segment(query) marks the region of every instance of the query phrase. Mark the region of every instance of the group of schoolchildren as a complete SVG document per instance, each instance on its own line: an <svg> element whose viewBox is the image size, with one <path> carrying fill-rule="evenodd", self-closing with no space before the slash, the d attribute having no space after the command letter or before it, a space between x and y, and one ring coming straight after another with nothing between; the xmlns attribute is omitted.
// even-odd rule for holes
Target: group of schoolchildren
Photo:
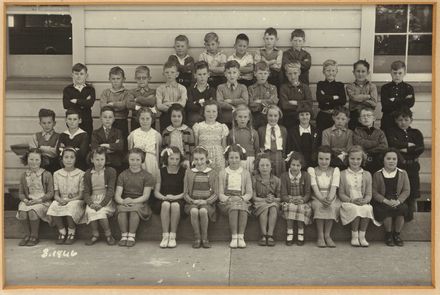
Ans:
<svg viewBox="0 0 440 295"><path fill-rule="evenodd" d="M57 244L74 244L77 224L88 223L93 233L86 245L92 245L100 240L99 224L103 229L108 245L135 246L137 229L141 220L147 220L153 213L160 214L163 233L160 248L176 247L176 234L181 216L188 215L194 231L194 248L209 248L208 227L210 221L215 222L218 210L228 217L232 248L246 248L245 233L248 216L252 213L259 219L261 238L257 243L262 246L275 246L274 230L279 214L287 221L286 244L304 245L305 225L316 223L318 247L336 247L331 235L332 225L340 219L343 225L351 224L351 245L367 247L366 232L370 221L377 225L384 224L387 246L403 246L400 234L405 222L411 220L419 193L418 158L424 149L422 132L410 127L412 120L411 108L415 101L413 87L402 81L405 74L405 63L398 61L391 64L392 81L381 88L382 117L380 130L374 126L374 113L378 98L376 86L368 80L369 64L362 59L353 64L355 81L346 85L335 81L338 70L336 61L326 60L323 65L325 80L317 83L316 97L319 105L315 128L310 122L312 118L312 98L309 83L310 54L302 48L305 40L304 30L294 30L291 36L292 48L284 53L276 47L277 31L270 27L264 34L264 46L254 56L248 52L249 38L244 34L238 34L235 44L235 53L228 58L219 48L219 39L216 33L208 33L204 38L206 49L196 62L188 53L188 38L182 35L175 39L176 54L170 56L162 69L166 82L156 89L149 88L150 72L148 66L138 66L135 72L136 88L131 90L124 88L125 73L120 67L111 68L109 75L111 88L104 90L100 97L100 115L102 126L94 131L91 110L96 98L94 88L86 83L87 67L81 64L73 66L73 83L65 88L63 93L67 130L59 135L54 131L55 112L41 108L39 115L42 131L34 135L24 161L28 168L21 177L20 202L17 217L27 232L20 245L37 245L40 219L56 225L58 232ZM116 243L109 225L109 217L116 215L122 238ZM132 116L130 130L128 120L130 111Z"/></svg>

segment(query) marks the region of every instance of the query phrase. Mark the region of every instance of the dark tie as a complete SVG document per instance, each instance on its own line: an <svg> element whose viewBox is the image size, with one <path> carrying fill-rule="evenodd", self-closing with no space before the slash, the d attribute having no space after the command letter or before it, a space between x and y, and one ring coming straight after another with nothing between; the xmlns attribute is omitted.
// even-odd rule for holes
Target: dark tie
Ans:
<svg viewBox="0 0 440 295"><path fill-rule="evenodd" d="M275 127L271 127L271 137L270 150L273 151L277 151L276 137L275 132Z"/></svg>
<svg viewBox="0 0 440 295"><path fill-rule="evenodd" d="M105 136L107 140L109 137L110 132L109 128L104 128Z"/></svg>

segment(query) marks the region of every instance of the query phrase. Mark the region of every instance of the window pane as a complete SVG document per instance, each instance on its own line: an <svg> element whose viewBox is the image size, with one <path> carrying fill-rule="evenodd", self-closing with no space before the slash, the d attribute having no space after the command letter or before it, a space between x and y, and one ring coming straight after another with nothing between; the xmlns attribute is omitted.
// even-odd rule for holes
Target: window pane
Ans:
<svg viewBox="0 0 440 295"><path fill-rule="evenodd" d="M405 60L406 42L406 35L376 35L375 38L374 64L374 69L372 70L376 73L388 73L390 68L390 64L396 60Z"/></svg>
<svg viewBox="0 0 440 295"><path fill-rule="evenodd" d="M71 17L68 15L13 15L14 20L9 27L9 54L72 54L72 34Z"/></svg>
<svg viewBox="0 0 440 295"><path fill-rule="evenodd" d="M408 5L377 5L376 8L376 32L379 33L401 33L399 32L405 33L407 30L407 21Z"/></svg>
<svg viewBox="0 0 440 295"><path fill-rule="evenodd" d="M432 32L432 5L410 5L410 32Z"/></svg>
<svg viewBox="0 0 440 295"><path fill-rule="evenodd" d="M432 73L432 35L409 35L408 62L408 72L417 73Z"/></svg>

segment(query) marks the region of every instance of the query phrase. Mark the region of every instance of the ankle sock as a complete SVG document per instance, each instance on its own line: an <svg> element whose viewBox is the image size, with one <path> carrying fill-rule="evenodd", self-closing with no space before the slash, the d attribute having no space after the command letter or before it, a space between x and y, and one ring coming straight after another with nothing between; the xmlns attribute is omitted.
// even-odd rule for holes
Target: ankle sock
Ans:
<svg viewBox="0 0 440 295"><path fill-rule="evenodd" d="M68 234L70 234L75 235L76 231L76 228L68 228Z"/></svg>
<svg viewBox="0 0 440 295"><path fill-rule="evenodd" d="M66 229L64 227L63 229L59 229L59 233L63 235L66 235L67 233Z"/></svg>
<svg viewBox="0 0 440 295"><path fill-rule="evenodd" d="M298 231L298 240L300 241L304 241L304 228L299 229L301 228L299 228Z"/></svg>

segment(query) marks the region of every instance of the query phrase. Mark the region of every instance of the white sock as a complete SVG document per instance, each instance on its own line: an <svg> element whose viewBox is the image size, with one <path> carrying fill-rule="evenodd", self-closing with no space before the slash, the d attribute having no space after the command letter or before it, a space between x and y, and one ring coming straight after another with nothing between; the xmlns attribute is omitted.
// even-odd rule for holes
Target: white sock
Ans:
<svg viewBox="0 0 440 295"><path fill-rule="evenodd" d="M75 234L76 232L76 228L70 229L72 228L68 228L68 234L76 235Z"/></svg>
<svg viewBox="0 0 440 295"><path fill-rule="evenodd" d="M59 231L60 234L65 235L67 234L65 233L67 233L65 228L61 229Z"/></svg>
<svg viewBox="0 0 440 295"><path fill-rule="evenodd" d="M304 228L298 228L298 239L299 241L303 241L304 239Z"/></svg>
<svg viewBox="0 0 440 295"><path fill-rule="evenodd" d="M126 240L128 236L128 232L125 232L121 233L121 240Z"/></svg>

